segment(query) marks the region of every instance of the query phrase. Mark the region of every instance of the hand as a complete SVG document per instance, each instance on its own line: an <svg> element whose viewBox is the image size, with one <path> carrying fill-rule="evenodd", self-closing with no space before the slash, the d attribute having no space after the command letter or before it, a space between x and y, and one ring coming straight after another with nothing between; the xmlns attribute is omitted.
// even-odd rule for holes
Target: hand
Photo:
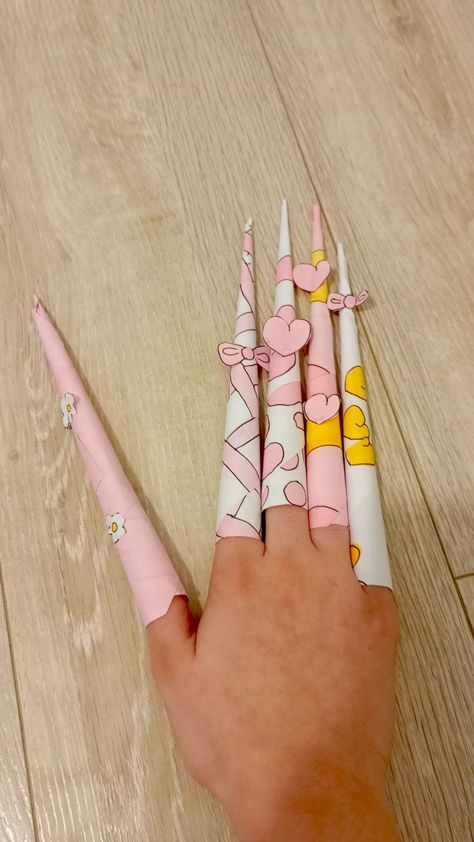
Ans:
<svg viewBox="0 0 474 842"><path fill-rule="evenodd" d="M248 538L226 538L217 544L207 603L199 623L190 615L186 598L175 597L167 614L147 627L152 668L185 762L195 779L214 793L228 811L239 838L245 842L260 840L378 840L388 842L397 838L384 796L384 779L389 757L394 706L394 673L398 627L395 603L389 589L360 586L350 565L347 528L333 527L309 531L306 511L287 505L266 512L266 544Z"/></svg>

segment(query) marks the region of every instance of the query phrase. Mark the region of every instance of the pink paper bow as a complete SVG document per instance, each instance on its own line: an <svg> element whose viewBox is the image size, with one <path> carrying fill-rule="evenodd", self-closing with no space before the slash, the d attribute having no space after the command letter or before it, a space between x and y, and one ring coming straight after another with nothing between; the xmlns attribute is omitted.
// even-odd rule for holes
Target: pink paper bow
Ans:
<svg viewBox="0 0 474 842"><path fill-rule="evenodd" d="M261 346L254 348L239 345L235 343L220 343L218 347L218 351L221 361L228 366L232 366L241 363L245 360L255 360L264 370L268 371L270 360L270 349L266 346Z"/></svg>
<svg viewBox="0 0 474 842"><path fill-rule="evenodd" d="M362 290L356 297L351 294L345 295L338 293L333 293L328 296L327 305L330 310L337 311L341 310L345 308L350 309L361 305L367 299L369 294L367 290Z"/></svg>

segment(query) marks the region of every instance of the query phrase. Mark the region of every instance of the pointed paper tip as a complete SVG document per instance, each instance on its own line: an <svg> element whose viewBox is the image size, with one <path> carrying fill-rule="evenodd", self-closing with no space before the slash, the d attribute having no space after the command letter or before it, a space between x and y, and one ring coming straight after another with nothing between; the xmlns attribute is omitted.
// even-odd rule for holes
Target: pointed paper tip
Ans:
<svg viewBox="0 0 474 842"><path fill-rule="evenodd" d="M245 226L245 232L247 233L251 233L253 228L253 222L252 218L248 218L246 223Z"/></svg>
<svg viewBox="0 0 474 842"><path fill-rule="evenodd" d="M33 309L34 313L42 314L40 313L42 313L44 309L37 295L35 293L33 296Z"/></svg>
<svg viewBox="0 0 474 842"><path fill-rule="evenodd" d="M313 206L313 215L312 238L312 251L317 251L324 250L324 240L321 219L321 209L319 204L316 202Z"/></svg>
<svg viewBox="0 0 474 842"><path fill-rule="evenodd" d="M286 199L283 199L281 207L280 228L279 236L278 259L279 260L283 257L291 254L288 215L288 207Z"/></svg>
<svg viewBox="0 0 474 842"><path fill-rule="evenodd" d="M339 291L345 295L350 294L351 292L348 274L347 263L344 248L342 243L338 241L337 246L338 269L339 287Z"/></svg>

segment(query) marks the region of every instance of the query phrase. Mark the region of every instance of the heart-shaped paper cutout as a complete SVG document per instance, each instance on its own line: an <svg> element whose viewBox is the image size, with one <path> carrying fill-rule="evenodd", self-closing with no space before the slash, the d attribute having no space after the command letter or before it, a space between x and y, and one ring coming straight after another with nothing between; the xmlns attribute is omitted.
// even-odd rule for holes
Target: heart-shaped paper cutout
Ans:
<svg viewBox="0 0 474 842"><path fill-rule="evenodd" d="M365 414L359 406L355 405L350 405L344 413L343 422L343 432L345 437L347 438L356 440L365 438L369 438L370 434L369 428L366 423Z"/></svg>
<svg viewBox="0 0 474 842"><path fill-rule="evenodd" d="M351 445L346 451L346 459L350 465L375 465L375 451L368 437L365 437Z"/></svg>
<svg viewBox="0 0 474 842"><path fill-rule="evenodd" d="M325 260L321 260L315 267L310 264L300 264L294 267L293 274L294 283L300 288L308 292L313 292L317 290L327 278L330 273L330 264Z"/></svg>
<svg viewBox="0 0 474 842"><path fill-rule="evenodd" d="M315 423L320 424L332 418L338 413L340 405L340 398L336 393L328 396L322 393L318 393L307 400L304 407L305 415L307 419Z"/></svg>
<svg viewBox="0 0 474 842"><path fill-rule="evenodd" d="M291 305L283 305L278 309L277 315L289 324L293 322L296 318L296 313L295 308Z"/></svg>
<svg viewBox="0 0 474 842"><path fill-rule="evenodd" d="M285 357L297 352L307 343L310 335L311 328L309 322L303 319L296 319L289 324L282 318L278 316L272 316L265 324L263 330L263 334L266 344L274 351Z"/></svg>

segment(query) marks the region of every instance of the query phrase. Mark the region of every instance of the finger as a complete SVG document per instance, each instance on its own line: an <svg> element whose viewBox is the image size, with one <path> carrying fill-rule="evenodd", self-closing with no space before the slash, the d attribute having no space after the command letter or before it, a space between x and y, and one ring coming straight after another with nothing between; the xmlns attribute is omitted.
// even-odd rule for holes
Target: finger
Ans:
<svg viewBox="0 0 474 842"><path fill-rule="evenodd" d="M305 404L309 523L313 537L320 529L334 526L347 527L348 519L342 445L342 437L339 414L340 400L337 383L332 322L327 303L329 288L326 279L310 296L311 338L308 351L307 399ZM313 222L311 263L315 267L325 259L324 245L319 206L315 205L313 209Z"/></svg>
<svg viewBox="0 0 474 842"><path fill-rule="evenodd" d="M317 548L323 552L330 551L339 551L344 558L344 563L350 568L352 567L350 553L350 549L349 528L346 526L333 525L326 527L322 527L314 529L310 529L310 534L312 542Z"/></svg>
<svg viewBox="0 0 474 842"><path fill-rule="evenodd" d="M189 668L195 653L195 635L197 627L197 621L190 612L188 599L183 596L176 596L172 601L166 614L150 623L146 628L152 671L155 680L160 688L167 684L180 668Z"/></svg>
<svg viewBox="0 0 474 842"><path fill-rule="evenodd" d="M310 540L309 533L307 510L296 506L280 506L268 509L265 514L265 546L270 551L289 552Z"/></svg>
<svg viewBox="0 0 474 842"><path fill-rule="evenodd" d="M330 571L338 576L348 576L355 580L351 559L349 541L349 531L348 527L333 525L310 530L311 540L313 544L319 551L318 556L320 563L324 565L326 572Z"/></svg>
<svg viewBox="0 0 474 842"><path fill-rule="evenodd" d="M271 352L270 356L267 395L267 417L265 446L263 459L262 510L267 510L269 515L266 519L267 535L272 540L271 532L275 523L277 531L283 524L300 523L307 535L307 491L305 457L304 423L303 419L299 351L309 337L310 325L304 320L296 318L293 276L287 207L287 202L282 202L278 257L276 270L274 314L266 323L262 332ZM282 506L298 512L285 515L279 511Z"/></svg>
<svg viewBox="0 0 474 842"><path fill-rule="evenodd" d="M219 542L223 538L242 536L259 540L261 535L261 505L260 500L261 470L258 391L258 367L254 352L257 344L255 317L255 297L253 267L253 237L251 221L245 227L241 266L240 283L234 339L234 357L238 360L229 366L231 390L227 405L224 448L218 502L216 537Z"/></svg>
<svg viewBox="0 0 474 842"><path fill-rule="evenodd" d="M375 462L375 453L372 441L364 371L362 367L354 309L343 308L339 315L340 338L344 441L347 493L350 520L351 546L355 574L359 580L369 585L385 586L391 588L391 576ZM346 298L351 294L345 257L342 245L338 243L339 291Z"/></svg>

